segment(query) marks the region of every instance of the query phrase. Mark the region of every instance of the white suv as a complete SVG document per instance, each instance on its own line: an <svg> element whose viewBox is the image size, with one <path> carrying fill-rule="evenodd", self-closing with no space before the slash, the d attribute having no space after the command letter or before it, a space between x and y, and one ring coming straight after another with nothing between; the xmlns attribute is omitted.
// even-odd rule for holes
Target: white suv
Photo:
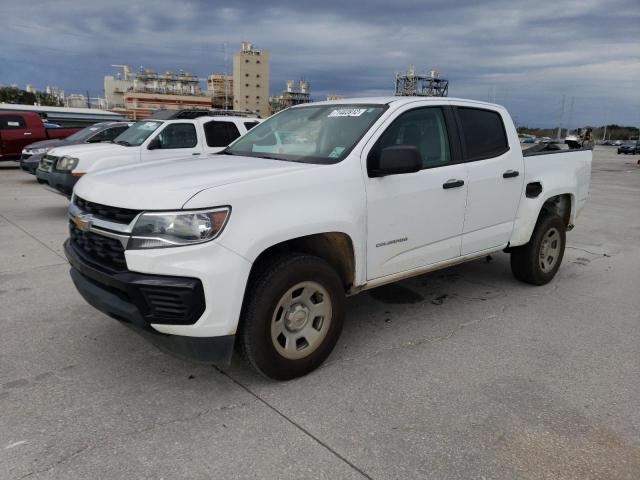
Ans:
<svg viewBox="0 0 640 480"><path fill-rule="evenodd" d="M175 118L192 112L186 111L178 111L174 112L162 111L162 115L137 122L110 143L86 144L55 148L48 151L41 161L36 172L38 181L53 190L66 196L70 196L75 184L81 176L94 171L126 165L191 156L198 156L218 153L235 140L261 121L260 119L237 116L210 116L206 112L195 118Z"/></svg>

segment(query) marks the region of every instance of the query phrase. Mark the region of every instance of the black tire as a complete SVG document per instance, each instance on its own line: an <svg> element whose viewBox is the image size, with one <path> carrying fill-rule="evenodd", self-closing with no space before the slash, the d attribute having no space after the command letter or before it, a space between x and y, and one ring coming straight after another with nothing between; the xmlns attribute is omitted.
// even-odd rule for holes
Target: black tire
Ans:
<svg viewBox="0 0 640 480"><path fill-rule="evenodd" d="M552 280L559 268L563 258L566 242L566 229L563 219L554 214L543 213L538 220L529 243L523 246L512 248L510 260L512 272L518 280L535 285L544 285ZM542 250L546 246L551 247L555 239L558 243L558 250L555 254L553 263L541 258ZM549 238L553 239L551 244Z"/></svg>
<svg viewBox="0 0 640 480"><path fill-rule="evenodd" d="M342 330L345 308L345 293L341 279L334 269L323 259L311 255L296 253L289 253L271 258L258 266L249 283L245 297L238 334L240 352L255 369L263 375L278 380L288 380L308 374L322 364L334 348ZM272 340L272 333L278 314L282 323L290 318L280 307L283 300L289 292L301 283L320 286L328 294L331 312L329 321L325 330L324 323L327 319L322 317L321 321L324 336L315 344L311 343L299 350L304 357L294 359L286 358L285 345L280 345L280 352L275 342L281 342L283 336ZM315 324L316 320L307 310L305 324ZM282 331L288 335L294 336L297 332ZM298 290L293 290L292 301L296 301L295 294ZM303 353L304 348L310 348L310 354Z"/></svg>

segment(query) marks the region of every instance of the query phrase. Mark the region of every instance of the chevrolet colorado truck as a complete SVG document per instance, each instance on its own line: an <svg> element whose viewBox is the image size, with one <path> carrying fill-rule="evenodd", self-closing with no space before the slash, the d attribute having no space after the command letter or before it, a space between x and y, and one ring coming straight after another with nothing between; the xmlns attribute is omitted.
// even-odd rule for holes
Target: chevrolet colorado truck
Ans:
<svg viewBox="0 0 640 480"><path fill-rule="evenodd" d="M54 139L44 140L29 144L22 150L22 154L19 160L21 169L33 175L36 175L36 170L43 156L50 150L55 147L85 144L92 144L112 141L131 126L133 122L100 122L82 129L63 139Z"/></svg>
<svg viewBox="0 0 640 480"><path fill-rule="evenodd" d="M50 128L45 125L41 117L36 112L0 112L0 160L14 160L20 157L22 150L25 146L38 141L43 140L59 138L65 138L74 133L80 130L80 128L66 128L56 127Z"/></svg>
<svg viewBox="0 0 640 480"><path fill-rule="evenodd" d="M205 112L183 111L161 111L148 119L135 123L110 143L73 145L54 148L46 152L36 170L36 177L41 184L57 193L70 197L74 186L80 177L89 172L123 165L143 163L188 155L192 156L207 155L221 151L234 140L261 121L259 119L236 116L212 116Z"/></svg>
<svg viewBox="0 0 640 480"><path fill-rule="evenodd" d="M129 166L88 174L77 183L69 210L69 237L64 246L74 284L87 303L147 336L159 346L175 354L210 363L229 363L235 345L253 367L268 377L284 380L307 374L323 362L335 346L343 326L346 296L500 251L509 252L515 278L537 286L551 281L562 262L567 231L572 229L588 197L592 151L570 150L523 155L515 127L507 111L499 105L451 98L390 97L321 102L291 108L274 115L226 148L215 160L201 157L155 163L153 168Z"/></svg>

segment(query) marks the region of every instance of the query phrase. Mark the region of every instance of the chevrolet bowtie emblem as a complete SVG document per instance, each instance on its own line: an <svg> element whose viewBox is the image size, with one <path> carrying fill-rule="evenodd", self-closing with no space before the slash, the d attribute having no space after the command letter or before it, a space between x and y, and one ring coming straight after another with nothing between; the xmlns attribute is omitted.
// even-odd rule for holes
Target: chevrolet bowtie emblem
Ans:
<svg viewBox="0 0 640 480"><path fill-rule="evenodd" d="M89 231L92 224L92 216L88 214L81 214L74 216L73 221L77 228L82 231Z"/></svg>

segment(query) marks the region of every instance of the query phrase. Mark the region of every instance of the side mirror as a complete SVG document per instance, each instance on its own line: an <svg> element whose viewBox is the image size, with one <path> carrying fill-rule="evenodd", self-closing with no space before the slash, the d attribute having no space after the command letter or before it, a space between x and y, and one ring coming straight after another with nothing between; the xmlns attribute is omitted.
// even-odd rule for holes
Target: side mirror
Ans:
<svg viewBox="0 0 640 480"><path fill-rule="evenodd" d="M148 150L161 149L162 147L162 145L160 139L157 137L150 141L147 148Z"/></svg>
<svg viewBox="0 0 640 480"><path fill-rule="evenodd" d="M383 149L380 154L379 162L378 166L371 169L370 176L374 177L419 172L422 168L422 160L421 155L416 146L410 145L394 145Z"/></svg>

